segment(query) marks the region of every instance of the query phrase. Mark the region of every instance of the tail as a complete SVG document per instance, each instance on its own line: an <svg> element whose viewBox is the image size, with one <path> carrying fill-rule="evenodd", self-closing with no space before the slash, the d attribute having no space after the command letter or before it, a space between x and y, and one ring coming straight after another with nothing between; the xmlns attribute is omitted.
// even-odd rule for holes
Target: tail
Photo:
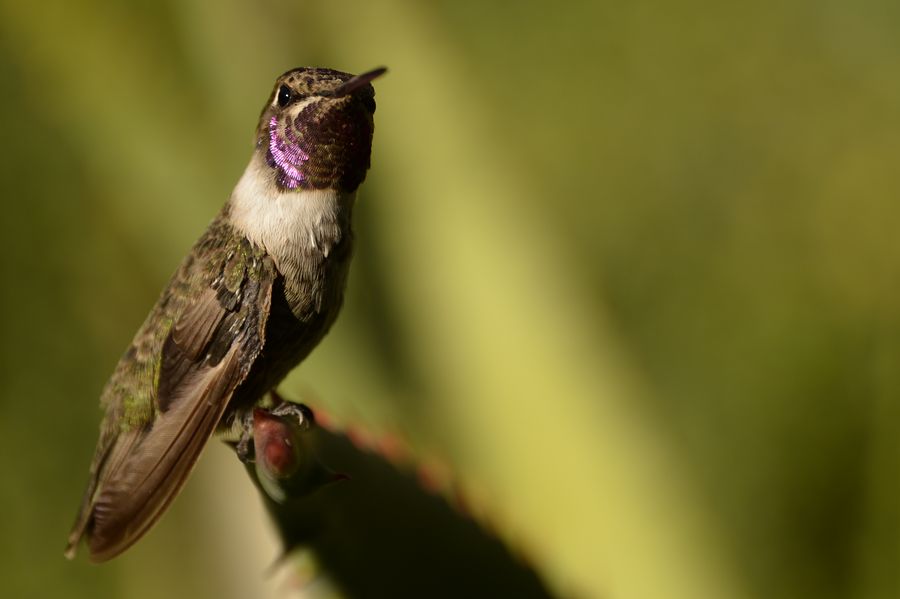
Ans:
<svg viewBox="0 0 900 599"><path fill-rule="evenodd" d="M64 556L71 561L75 558L81 540L84 536L91 522L95 492L97 487L98 473L105 462L111 448L115 443L115 437L111 438L102 436L98 445L91 467L89 481L84 493L76 520L69 534Z"/></svg>

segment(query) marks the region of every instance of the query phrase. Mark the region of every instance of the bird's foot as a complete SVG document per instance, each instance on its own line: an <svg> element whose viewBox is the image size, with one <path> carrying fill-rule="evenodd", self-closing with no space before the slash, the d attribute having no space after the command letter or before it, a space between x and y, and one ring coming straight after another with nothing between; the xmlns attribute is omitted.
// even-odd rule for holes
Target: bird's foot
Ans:
<svg viewBox="0 0 900 599"><path fill-rule="evenodd" d="M273 390L269 392L273 402L272 408L266 411L273 416L282 417L289 417L295 420L301 430L309 430L315 426L315 418L311 409L304 404L292 402L283 398L277 391Z"/></svg>
<svg viewBox="0 0 900 599"><path fill-rule="evenodd" d="M248 410L236 418L239 429L239 436L238 441L233 445L238 458L243 464L248 464L253 462L255 457L253 438L253 423L254 421L253 410Z"/></svg>
<svg viewBox="0 0 900 599"><path fill-rule="evenodd" d="M240 461L245 464L255 463L255 424L260 418L264 419L268 416L287 419L295 423L299 431L308 431L315 427L315 418L311 409L306 405L292 402L283 398L277 391L273 390L269 392L268 401L262 402L255 407L243 410L233 415L230 425L225 428L227 432L222 434L222 439L232 445Z"/></svg>

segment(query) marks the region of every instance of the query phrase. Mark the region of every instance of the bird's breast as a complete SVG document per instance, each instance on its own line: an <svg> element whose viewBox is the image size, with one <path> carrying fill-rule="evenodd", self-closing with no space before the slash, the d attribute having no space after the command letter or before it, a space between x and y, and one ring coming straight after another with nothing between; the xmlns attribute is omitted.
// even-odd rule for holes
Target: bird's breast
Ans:
<svg viewBox="0 0 900 599"><path fill-rule="evenodd" d="M267 171L252 161L232 195L227 211L228 219L249 241L265 250L275 263L279 275L273 287L262 352L235 399L236 404L251 403L276 384L318 344L333 324L342 304L352 249L351 213L356 193L344 193L331 190L278 190L263 176Z"/></svg>
<svg viewBox="0 0 900 599"><path fill-rule="evenodd" d="M232 195L229 208L229 219L250 241L265 249L272 258L283 278L285 298L295 315L303 321L329 309L333 303L341 301L352 245L351 214L356 192L341 192L334 190L279 190L272 181L268 167L256 158L250 163Z"/></svg>

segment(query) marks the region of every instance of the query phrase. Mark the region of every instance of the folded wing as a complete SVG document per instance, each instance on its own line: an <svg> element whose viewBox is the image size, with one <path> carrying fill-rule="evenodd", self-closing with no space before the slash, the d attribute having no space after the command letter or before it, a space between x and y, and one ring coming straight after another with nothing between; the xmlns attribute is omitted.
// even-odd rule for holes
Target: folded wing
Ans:
<svg viewBox="0 0 900 599"><path fill-rule="evenodd" d="M198 243L201 258L189 260L177 274L135 341L135 345L122 359L105 394L107 417L91 471L91 478L78 519L69 538L68 555L72 555L80 539L86 536L92 562L109 560L129 547L149 529L179 492L237 388L261 351L276 271L271 259L242 238L233 244L221 243L221 236L209 235ZM140 395L149 391L152 396L144 415ZM153 330L168 323L168 328L154 341Z"/></svg>

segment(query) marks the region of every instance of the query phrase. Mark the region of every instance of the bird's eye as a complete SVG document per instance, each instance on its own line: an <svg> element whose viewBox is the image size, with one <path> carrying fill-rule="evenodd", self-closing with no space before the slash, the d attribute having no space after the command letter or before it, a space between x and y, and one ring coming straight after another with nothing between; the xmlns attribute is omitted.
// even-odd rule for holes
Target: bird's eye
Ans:
<svg viewBox="0 0 900 599"><path fill-rule="evenodd" d="M283 108L289 104L292 98L292 91L287 85L281 85L278 91L277 98L277 102L278 106Z"/></svg>

